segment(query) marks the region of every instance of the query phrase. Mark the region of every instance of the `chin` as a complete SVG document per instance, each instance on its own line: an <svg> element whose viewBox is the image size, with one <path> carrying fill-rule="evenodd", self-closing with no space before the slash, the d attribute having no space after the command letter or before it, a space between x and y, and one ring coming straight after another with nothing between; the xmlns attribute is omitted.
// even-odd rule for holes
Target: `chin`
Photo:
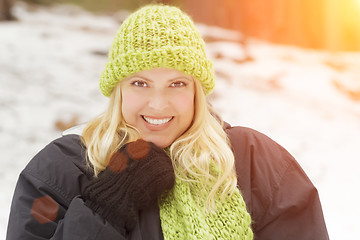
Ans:
<svg viewBox="0 0 360 240"><path fill-rule="evenodd" d="M170 143L171 142L156 141L152 143L154 143L157 147L164 149L166 148L172 144L172 142Z"/></svg>
<svg viewBox="0 0 360 240"><path fill-rule="evenodd" d="M173 141L170 142L168 139L165 140L153 138L149 137L151 138L144 138L145 141L151 142L157 146L158 147L163 149L171 145Z"/></svg>

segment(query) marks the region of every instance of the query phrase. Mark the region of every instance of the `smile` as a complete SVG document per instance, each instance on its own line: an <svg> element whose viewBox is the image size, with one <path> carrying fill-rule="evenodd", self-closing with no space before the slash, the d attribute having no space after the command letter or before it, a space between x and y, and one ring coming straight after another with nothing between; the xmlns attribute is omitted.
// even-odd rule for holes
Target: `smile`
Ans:
<svg viewBox="0 0 360 240"><path fill-rule="evenodd" d="M148 117L142 116L143 119L147 122L154 125L161 125L167 123L174 118L172 117L164 118L160 119L156 119Z"/></svg>

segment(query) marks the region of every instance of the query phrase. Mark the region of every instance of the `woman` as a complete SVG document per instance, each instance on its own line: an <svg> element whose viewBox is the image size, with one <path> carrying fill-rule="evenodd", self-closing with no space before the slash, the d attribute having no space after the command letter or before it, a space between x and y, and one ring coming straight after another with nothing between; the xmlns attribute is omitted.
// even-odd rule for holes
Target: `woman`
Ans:
<svg viewBox="0 0 360 240"><path fill-rule="evenodd" d="M234 127L222 122L207 103L206 96L215 88L212 64L206 57L204 42L190 18L176 7L152 5L141 8L124 21L115 38L109 53L109 60L101 76L100 89L104 95L110 97L109 105L105 113L88 123L80 136L75 134L67 135L49 144L30 162L20 175L14 196L9 221L7 239L264 239L328 239L327 232L317 191L295 160L286 150L264 135L248 128Z"/></svg>

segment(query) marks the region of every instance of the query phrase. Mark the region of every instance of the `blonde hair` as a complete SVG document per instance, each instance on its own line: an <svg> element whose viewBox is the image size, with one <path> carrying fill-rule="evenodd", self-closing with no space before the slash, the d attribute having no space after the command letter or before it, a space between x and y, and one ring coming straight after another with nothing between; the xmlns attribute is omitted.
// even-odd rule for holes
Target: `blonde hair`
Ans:
<svg viewBox="0 0 360 240"><path fill-rule="evenodd" d="M215 197L219 191L222 196L231 195L236 189L237 181L234 164L234 157L227 135L223 129L222 122L213 115L213 110L207 101L200 82L194 78L195 86L195 108L194 119L190 127L177 139L173 142L167 150L172 160L176 176L186 181L196 181L202 184L205 188L210 190L206 198L206 205L208 209L215 209ZM121 104L122 100L120 83L118 83L111 94L109 106L104 113L87 124L82 134L82 138L83 142L87 148L87 158L88 162L92 167L96 176L105 169L111 157L120 147L128 142L134 141L141 137L139 132L132 126L126 123L123 118Z"/></svg>

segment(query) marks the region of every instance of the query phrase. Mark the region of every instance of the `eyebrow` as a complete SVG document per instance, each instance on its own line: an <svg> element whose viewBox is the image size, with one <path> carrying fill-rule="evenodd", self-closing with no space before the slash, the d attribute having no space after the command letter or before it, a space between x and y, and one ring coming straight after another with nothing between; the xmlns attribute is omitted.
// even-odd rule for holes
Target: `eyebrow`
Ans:
<svg viewBox="0 0 360 240"><path fill-rule="evenodd" d="M130 80L134 78L141 78L147 81L152 82L154 82L152 80L140 75L136 74L133 75L128 77L127 80Z"/></svg>
<svg viewBox="0 0 360 240"><path fill-rule="evenodd" d="M191 82L193 81L192 78L190 78L183 76L179 76L171 79L169 79L169 81L180 80L185 80Z"/></svg>
<svg viewBox="0 0 360 240"><path fill-rule="evenodd" d="M193 80L193 78L185 76L176 76L168 80L168 82L176 80L185 80L189 82L192 82ZM141 78L147 81L152 82L154 81L149 78L145 77L140 74L135 74L128 78L129 80L133 78Z"/></svg>

